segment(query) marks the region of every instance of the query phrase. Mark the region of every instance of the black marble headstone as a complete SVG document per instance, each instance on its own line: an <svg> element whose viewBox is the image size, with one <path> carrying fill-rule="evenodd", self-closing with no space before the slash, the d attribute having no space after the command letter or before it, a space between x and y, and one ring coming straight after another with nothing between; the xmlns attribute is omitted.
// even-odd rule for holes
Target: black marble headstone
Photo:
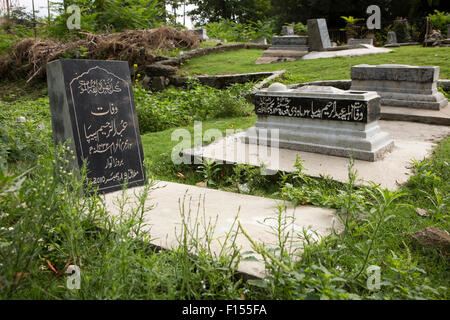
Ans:
<svg viewBox="0 0 450 320"><path fill-rule="evenodd" d="M101 194L121 189L126 181L128 187L143 185L145 181L144 158L136 113L128 63L120 61L82 60L62 59L47 63L47 77L51 111L54 143L68 142L76 154L75 166L81 167L86 159L88 164L88 177Z"/></svg>

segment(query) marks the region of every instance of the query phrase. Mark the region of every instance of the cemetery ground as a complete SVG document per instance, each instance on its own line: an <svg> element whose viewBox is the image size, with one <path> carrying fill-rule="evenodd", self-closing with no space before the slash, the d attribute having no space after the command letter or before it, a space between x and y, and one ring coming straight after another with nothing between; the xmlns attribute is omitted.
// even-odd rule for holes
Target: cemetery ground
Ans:
<svg viewBox="0 0 450 320"><path fill-rule="evenodd" d="M291 201L296 205L311 205L336 209L336 218L342 222L344 229L341 233L334 233L317 242L306 235L307 244L302 252L292 253L286 238L291 221L280 211L273 231L278 235L279 242L276 249L255 244L254 250L265 257L268 274L265 279L248 279L233 268L236 262L252 258L237 250L233 232L220 257L213 257L205 240L196 238L185 225L178 249L162 250L148 245L153 233L142 230L143 214L152 210L139 205L133 212L125 212L115 219L107 214L99 196L81 197L82 181L65 168L64 148L53 149L49 104L45 83L17 81L0 83L0 164L2 168L0 179L0 298L5 299L448 299L449 279L449 245L432 238L422 241L414 234L425 227L449 230L450 137L442 140L428 159L417 159L411 163L415 173L397 191L354 185L357 174L349 163L350 184L343 184L326 177L312 178L303 173L301 160L297 164L297 172L263 176L258 168L240 165L174 165L170 157L173 147L179 142L171 140L171 133L178 128L184 128L193 133L193 120L202 120L202 131L215 127L224 133L226 129L247 129L257 121L246 98L253 84L237 85L222 91L202 86L193 82L184 90L169 89L150 95L137 85L134 91L148 175L153 179L194 185L200 183L206 187ZM250 63L261 54L261 50L243 50L200 57L185 64L181 71L199 74L235 73L287 69L286 83L349 78L350 66L358 64L402 63L418 65L437 65L441 67L441 80L450 78L449 51L442 48L401 47L388 54L351 58L323 59L257 66ZM81 290L68 290L64 271L71 264L79 265L82 270ZM372 265L381 267L381 289L368 290L366 268ZM152 192L149 185L141 195L142 199Z"/></svg>
<svg viewBox="0 0 450 320"><path fill-rule="evenodd" d="M373 65L384 64L404 64L422 66L436 65L440 67L440 79L446 79L450 78L450 64L445 62L450 60L450 53L448 48L441 47L424 49L422 46L404 46L406 47L392 48L393 52L382 54L377 54L358 57L344 58L339 57L331 59L318 59L313 61L305 60L299 60L292 62L285 62L270 64L262 64L258 65L253 62L261 56L263 50L252 49L235 51L213 54L190 60L182 66L181 71L187 74L193 74L200 75L207 74L211 75L218 74L263 72L287 69L288 73L284 82L290 84L320 80L331 80L350 79L350 70L351 66L361 64L369 64Z"/></svg>

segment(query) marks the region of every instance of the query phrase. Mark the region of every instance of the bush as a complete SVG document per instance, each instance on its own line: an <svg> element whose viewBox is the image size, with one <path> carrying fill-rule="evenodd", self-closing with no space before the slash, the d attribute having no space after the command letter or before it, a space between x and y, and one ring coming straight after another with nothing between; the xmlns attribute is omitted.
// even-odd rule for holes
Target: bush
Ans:
<svg viewBox="0 0 450 320"><path fill-rule="evenodd" d="M136 87L134 91L136 103L137 114L141 133L160 131L171 127L188 125L192 123L196 120L205 120L230 117L241 116L248 114L252 108L245 98L250 92L253 86L252 84L237 84L231 85L227 90L220 90L205 86L200 85L198 81L190 82L187 90L181 90L170 88L159 93L154 93L150 94L140 86Z"/></svg>
<svg viewBox="0 0 450 320"><path fill-rule="evenodd" d="M292 23L289 25L293 26L294 30L294 33L297 35L307 35L308 29L307 25L305 25L300 22L298 23Z"/></svg>
<svg viewBox="0 0 450 320"><path fill-rule="evenodd" d="M35 101L22 101L19 103L7 103L0 100L0 109L2 110L0 114L0 164L4 165L7 163L15 163L19 161L28 161L35 162L44 153L49 151L52 145L51 138L51 133L49 120L50 116L48 99L41 98Z"/></svg>
<svg viewBox="0 0 450 320"><path fill-rule="evenodd" d="M64 2L66 6L75 5L80 7L82 16L81 23L81 32L118 32L126 30L143 29L149 29L160 26L164 21L164 11L157 0L131 0L127 1L128 5L124 5L123 1L115 0L96 1L88 0L72 0ZM65 13L63 3L56 4L59 14L52 23L45 27L49 37L64 39L69 38L72 36L83 36L77 31L68 31L66 23L71 14Z"/></svg>
<svg viewBox="0 0 450 320"><path fill-rule="evenodd" d="M209 38L216 39L221 39L233 42L245 42L250 40L254 40L262 38L266 38L269 42L272 37L274 33L274 23L271 21L265 21L249 22L246 24L241 24L228 20L224 19L219 22L211 22L205 26Z"/></svg>
<svg viewBox="0 0 450 320"><path fill-rule="evenodd" d="M443 37L446 33L448 39L450 36L448 33L447 35L448 27L449 23L450 25L450 13L445 12L441 12L435 9L434 14L430 14L427 16L431 19L432 27L432 28L436 30L440 30Z"/></svg>
<svg viewBox="0 0 450 320"><path fill-rule="evenodd" d="M33 30L29 27L17 24L6 24L0 28L0 55L8 53L11 51L13 46L19 41L24 38L33 37Z"/></svg>
<svg viewBox="0 0 450 320"><path fill-rule="evenodd" d="M392 29L396 34L397 36L397 40L399 43L411 41L411 37L409 31L410 28L407 19L401 19L395 21L393 26Z"/></svg>

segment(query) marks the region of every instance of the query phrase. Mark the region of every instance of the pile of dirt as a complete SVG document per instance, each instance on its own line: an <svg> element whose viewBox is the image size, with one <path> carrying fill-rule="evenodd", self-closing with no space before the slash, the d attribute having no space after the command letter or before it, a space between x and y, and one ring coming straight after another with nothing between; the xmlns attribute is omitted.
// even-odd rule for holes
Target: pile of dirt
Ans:
<svg viewBox="0 0 450 320"><path fill-rule="evenodd" d="M135 64L142 65L154 62L159 50L165 51L177 48L188 49L195 48L200 40L194 31L181 31L167 26L163 26L158 28L146 30L129 30L119 33L98 35L87 33L85 38L74 42L64 42L49 40L29 38L21 40L14 48L11 54L0 56L0 78L8 78L27 77L29 82L32 78L45 76L46 63L61 58L78 58L128 61L130 66Z"/></svg>

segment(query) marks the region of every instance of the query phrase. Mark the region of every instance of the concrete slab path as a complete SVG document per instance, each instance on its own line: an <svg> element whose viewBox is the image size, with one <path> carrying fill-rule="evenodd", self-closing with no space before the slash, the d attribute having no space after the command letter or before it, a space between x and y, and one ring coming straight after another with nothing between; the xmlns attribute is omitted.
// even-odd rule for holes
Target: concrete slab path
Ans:
<svg viewBox="0 0 450 320"><path fill-rule="evenodd" d="M389 49L369 46L367 48L349 49L345 50L333 51L326 51L320 52L314 51L307 54L300 59L305 60L323 58L343 57L360 56L372 54L387 53L393 51Z"/></svg>
<svg viewBox="0 0 450 320"><path fill-rule="evenodd" d="M168 249L178 247L182 227L183 215L191 229L198 223L199 227L199 237L205 234L204 230L210 225L215 225L212 236L211 249L214 255L218 255L221 251L223 242L227 234L237 230L236 219L240 222L243 228L254 241L265 244L267 248L276 247L277 239L273 229L277 226L278 206L283 205L282 201L242 194L227 192L194 186L168 182L158 181L146 202L147 206L154 205L156 206L145 215L145 229L150 231L152 244ZM294 236L291 240L294 247L300 249L302 242L298 235L305 231L311 238L316 240L331 233L333 228L340 229L340 225L334 214L334 210L308 206L293 207L291 204L287 203L282 214L288 221L293 221L289 228ZM265 266L261 256L254 254L258 261L243 261L238 266L238 271L257 277L263 277L265 273ZM109 214L116 215L120 213L118 201L122 195L122 191L102 195ZM127 203L124 212L130 212L130 208L136 205L137 195L143 186L126 190ZM251 244L241 232L237 234L236 243L241 252L252 251Z"/></svg>
<svg viewBox="0 0 450 320"><path fill-rule="evenodd" d="M383 106L381 108L381 119L386 120L408 121L415 122L450 126L450 105L448 105L440 110L431 110L408 108L401 107Z"/></svg>

